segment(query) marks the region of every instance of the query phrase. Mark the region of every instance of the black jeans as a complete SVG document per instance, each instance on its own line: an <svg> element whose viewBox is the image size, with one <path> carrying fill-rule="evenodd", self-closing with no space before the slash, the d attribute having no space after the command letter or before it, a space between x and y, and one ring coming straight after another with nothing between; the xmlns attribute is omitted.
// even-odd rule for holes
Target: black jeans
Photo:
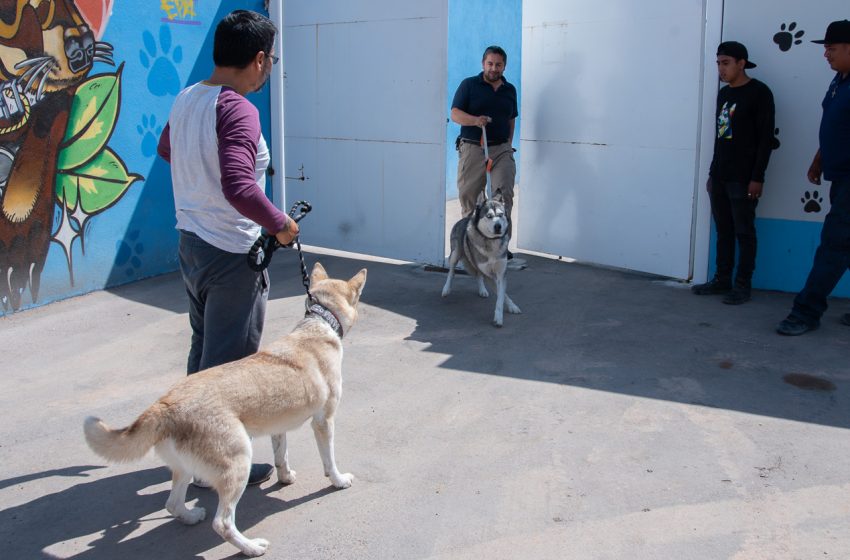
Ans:
<svg viewBox="0 0 850 560"><path fill-rule="evenodd" d="M832 181L830 192L831 208L824 220L820 244L815 253L813 265L803 289L795 298L791 315L810 324L816 325L827 308L827 298L850 265L850 178Z"/></svg>
<svg viewBox="0 0 850 560"><path fill-rule="evenodd" d="M739 182L729 182L713 180L710 196L711 207L717 233L716 248L716 274L719 278L731 280L735 264L736 240L739 250L736 282L750 283L755 267L757 241L755 225L755 210L759 200L748 198L748 184Z"/></svg>

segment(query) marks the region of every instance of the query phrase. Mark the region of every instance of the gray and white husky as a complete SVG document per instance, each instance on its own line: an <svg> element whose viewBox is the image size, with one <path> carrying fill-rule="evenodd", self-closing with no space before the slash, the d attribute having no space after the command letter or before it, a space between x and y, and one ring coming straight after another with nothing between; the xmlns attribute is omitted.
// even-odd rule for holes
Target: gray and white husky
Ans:
<svg viewBox="0 0 850 560"><path fill-rule="evenodd" d="M443 298L450 294L456 264L461 261L466 271L477 279L479 296L486 298L489 294L484 281L486 276L495 285L497 297L493 322L496 327L503 326L503 310L506 305L509 313L520 314L521 310L506 293L506 278L508 245L510 240L509 229L509 218L506 214L501 192L497 190L495 196L480 203L472 215L461 219L453 226L450 237L451 243L451 253L449 257L448 274L442 293Z"/></svg>

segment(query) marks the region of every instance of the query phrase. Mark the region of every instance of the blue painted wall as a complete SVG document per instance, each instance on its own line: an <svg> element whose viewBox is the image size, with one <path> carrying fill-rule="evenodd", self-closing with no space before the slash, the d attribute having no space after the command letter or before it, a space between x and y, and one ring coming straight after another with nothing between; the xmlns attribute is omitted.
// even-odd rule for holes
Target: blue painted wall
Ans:
<svg viewBox="0 0 850 560"><path fill-rule="evenodd" d="M756 223L758 242L756 268L753 278L753 286L757 288L795 293L800 291L804 285L812 264L815 251L819 245L822 223L815 222L762 218L757 218ZM831 295L837 297L850 297L850 274L845 274ZM716 231L712 223L709 277L716 271L715 261L716 255Z"/></svg>
<svg viewBox="0 0 850 560"><path fill-rule="evenodd" d="M448 120L447 134L446 187L447 198L457 198L457 153L455 149L455 140L461 128L450 120L451 103L458 85L465 78L479 73L482 69L481 59L484 51L490 45L500 45L506 52L508 57L505 78L516 87L521 100L521 68L522 0L449 0L448 22L448 89L446 115ZM517 120L513 145L519 147L521 116ZM517 151L516 156L518 170L521 153Z"/></svg>
<svg viewBox="0 0 850 560"><path fill-rule="evenodd" d="M117 121L106 146L122 161L128 173L139 176L112 205L80 222L66 217L61 201L57 203L53 228L55 237L66 219L73 231L69 254L56 239L49 244L37 300L33 302L31 290L23 289L20 309L177 270L175 217L169 166L155 155L156 143L176 95L184 86L207 78L212 70L212 45L215 26L224 15L239 7L263 12L263 0L210 2L198 0L193 2L114 3L100 40L113 45L115 67L97 62L89 73L89 77L116 72L116 67L123 64L120 81L121 91ZM248 97L260 110L266 137L270 141L269 110L270 97L268 86L263 91ZM13 312L8 296L0 309L0 315ZM190 9L177 13L173 7L178 4ZM99 0L78 0L91 5Z"/></svg>

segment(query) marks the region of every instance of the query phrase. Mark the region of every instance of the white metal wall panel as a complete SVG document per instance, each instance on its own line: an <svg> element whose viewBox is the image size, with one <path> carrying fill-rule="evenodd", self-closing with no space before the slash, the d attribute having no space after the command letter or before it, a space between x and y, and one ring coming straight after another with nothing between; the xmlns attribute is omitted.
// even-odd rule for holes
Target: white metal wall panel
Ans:
<svg viewBox="0 0 850 560"><path fill-rule="evenodd" d="M521 195L518 240L522 248L572 257L584 261L683 278L690 276L695 194L700 155L705 46L706 13L703 0L655 0L647 3L628 0L588 1L526 0L523 5L523 34Z"/></svg>
<svg viewBox="0 0 850 560"><path fill-rule="evenodd" d="M308 2L284 2L285 115L286 185L287 200L307 199L315 209L304 225L304 243L419 262L441 263L444 249L447 10L446 0L400 3L390 0L343 2L324 0ZM306 181L293 180L303 172Z"/></svg>
<svg viewBox="0 0 850 560"><path fill-rule="evenodd" d="M822 221L829 207L828 182L819 187L810 184L805 177L818 146L818 129L822 113L821 102L834 73L823 57L823 46L809 41L823 38L827 26L831 21L850 17L850 7L846 0L821 0L811 3L804 3L797 0L726 0L723 22L723 40L738 40L747 46L750 58L758 65L747 74L766 83L773 91L776 104L776 123L781 146L773 154L766 173L764 194L758 208L758 217L805 221ZM816 199L813 191L819 191Z"/></svg>

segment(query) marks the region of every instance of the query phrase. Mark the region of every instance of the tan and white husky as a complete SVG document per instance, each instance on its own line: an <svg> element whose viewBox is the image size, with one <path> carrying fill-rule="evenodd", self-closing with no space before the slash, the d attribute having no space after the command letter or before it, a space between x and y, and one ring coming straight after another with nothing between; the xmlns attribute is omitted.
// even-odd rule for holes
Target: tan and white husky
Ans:
<svg viewBox="0 0 850 560"><path fill-rule="evenodd" d="M353 475L339 472L334 457L334 417L342 391L342 335L351 328L357 317L356 307L365 284L367 272L364 268L348 281L329 279L323 267L317 262L311 273L310 284L315 301L307 300L307 313L290 334L246 358L205 370L185 378L139 416L128 428L112 429L99 419L90 417L84 423L86 441L97 454L111 461L130 461L142 458L152 446L172 470L172 489L166 504L167 511L186 524L195 524L205 518L205 510L199 507L187 508L185 502L187 488L193 476L208 481L218 494L219 502L212 527L219 535L249 556L261 556L270 544L264 539L247 539L235 526L235 508L246 486L252 461L251 436L271 435L278 480L286 485L295 481L295 474L288 462L286 433L310 419L326 475L337 489L351 486Z"/></svg>

